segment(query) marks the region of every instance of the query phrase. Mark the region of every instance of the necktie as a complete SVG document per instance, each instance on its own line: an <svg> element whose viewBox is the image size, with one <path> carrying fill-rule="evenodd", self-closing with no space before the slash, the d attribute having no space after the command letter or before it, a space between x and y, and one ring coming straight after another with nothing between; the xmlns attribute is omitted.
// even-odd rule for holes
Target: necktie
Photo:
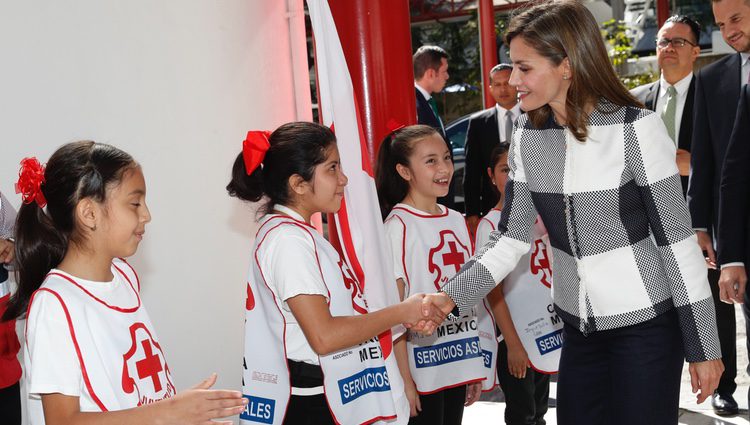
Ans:
<svg viewBox="0 0 750 425"><path fill-rule="evenodd" d="M435 116L435 117L439 117L438 113L437 104L433 96L428 99L428 102Z"/></svg>
<svg viewBox="0 0 750 425"><path fill-rule="evenodd" d="M513 120L513 116L512 111L508 110L505 115L505 142L510 143L511 141L514 122Z"/></svg>
<svg viewBox="0 0 750 425"><path fill-rule="evenodd" d="M428 100L428 104L429 104L433 112L436 119L440 125L440 129L444 130L443 123L438 113L437 106L437 104L434 97L430 97Z"/></svg>
<svg viewBox="0 0 750 425"><path fill-rule="evenodd" d="M676 90L673 86L669 86L667 90L667 95L668 97L666 106L662 112L661 117L667 129L669 135L672 140L675 141L675 118L676 106L677 94Z"/></svg>

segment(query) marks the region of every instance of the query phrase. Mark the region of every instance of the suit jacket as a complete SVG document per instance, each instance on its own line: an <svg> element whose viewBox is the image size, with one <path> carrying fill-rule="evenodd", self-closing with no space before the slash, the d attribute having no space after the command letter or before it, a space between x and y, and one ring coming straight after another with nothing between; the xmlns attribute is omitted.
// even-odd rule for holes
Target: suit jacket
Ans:
<svg viewBox="0 0 750 425"><path fill-rule="evenodd" d="M453 151L449 140L448 140L443 127L439 118L434 112L428 102L419 90L415 87L417 118L417 122L420 124L428 125L436 129L442 136L447 146L452 158L453 158ZM454 186L457 182L451 182L448 195L444 197L438 198L438 203L451 209L455 209L454 192L455 194Z"/></svg>
<svg viewBox="0 0 750 425"><path fill-rule="evenodd" d="M696 78L694 74L691 79L684 105L679 129L678 130L678 149L682 149L690 152L692 141L694 108L695 86ZM631 93L643 103L647 109L654 111L656 110L657 101L660 90L660 79L655 82L651 83L634 88ZM688 176L681 176L683 194L686 194L688 185Z"/></svg>
<svg viewBox="0 0 750 425"><path fill-rule="evenodd" d="M725 57L701 69L696 76L693 134L691 153L691 172L688 189L687 200L694 228L704 228L714 235L718 224L719 197L721 172L735 117L740 90L741 55L737 53Z"/></svg>
<svg viewBox="0 0 750 425"><path fill-rule="evenodd" d="M499 132L497 116L497 108L493 106L477 113L470 118L466 138L466 149L464 178L463 182L466 216L484 216L489 210L495 206L498 200L498 195L486 171L489 166L491 152L501 142Z"/></svg>
<svg viewBox="0 0 750 425"><path fill-rule="evenodd" d="M746 269L750 266L750 172L747 167L750 163L750 87L746 84L743 88L728 147L721 178L718 238L719 242L718 263L723 264L735 262L744 262Z"/></svg>
<svg viewBox="0 0 750 425"><path fill-rule="evenodd" d="M447 142L446 134L439 118L434 112L428 102L419 90L415 86L417 117L417 122L420 124L428 125L436 129L443 137Z"/></svg>

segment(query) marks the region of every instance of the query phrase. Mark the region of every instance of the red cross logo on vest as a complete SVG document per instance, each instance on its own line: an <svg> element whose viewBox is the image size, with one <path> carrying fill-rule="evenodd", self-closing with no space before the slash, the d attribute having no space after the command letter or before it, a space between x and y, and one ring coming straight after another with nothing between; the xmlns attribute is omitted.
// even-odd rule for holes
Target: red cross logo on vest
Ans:
<svg viewBox="0 0 750 425"><path fill-rule="evenodd" d="M453 231L449 230L444 230L440 232L440 241L437 247L430 249L428 256L428 269L434 278L433 282L437 290L440 289L445 282L447 282L449 276L452 276L459 271L461 267L470 256L470 249L458 239Z"/></svg>
<svg viewBox="0 0 750 425"><path fill-rule="evenodd" d="M143 340L141 343L143 350L145 354L145 358L136 362L136 368L139 379L151 378L155 391L158 392L163 388L159 376L159 372L163 371L160 359L158 355L153 354L150 340Z"/></svg>
<svg viewBox="0 0 750 425"><path fill-rule="evenodd" d="M159 344L153 338L150 332L143 323L137 322L130 326L131 347L123 356L122 388L125 393L130 394L136 393L138 399L138 405L148 404L174 395L175 391L163 353Z"/></svg>
<svg viewBox="0 0 750 425"><path fill-rule="evenodd" d="M552 274L550 262L545 244L540 238L534 241L532 253L530 257L530 270L534 275L539 277L541 283L550 289L552 282Z"/></svg>
<svg viewBox="0 0 750 425"><path fill-rule="evenodd" d="M345 287L351 292L352 303L353 309L361 314L366 314L368 311L366 300L362 297L362 291L359 284L349 266L340 257L338 263L341 270Z"/></svg>

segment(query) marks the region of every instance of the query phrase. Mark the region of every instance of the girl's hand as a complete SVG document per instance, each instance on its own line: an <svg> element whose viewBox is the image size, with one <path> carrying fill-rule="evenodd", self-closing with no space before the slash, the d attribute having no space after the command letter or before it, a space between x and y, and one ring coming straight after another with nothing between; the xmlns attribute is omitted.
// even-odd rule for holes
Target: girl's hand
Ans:
<svg viewBox="0 0 750 425"><path fill-rule="evenodd" d="M514 346L508 345L508 370L511 375L518 379L524 379L529 365L529 361L527 353L521 344Z"/></svg>
<svg viewBox="0 0 750 425"><path fill-rule="evenodd" d="M188 424L192 425L225 424L230 425L233 421L212 421L212 419L223 418L240 414L244 409L247 402L240 391L220 390L211 390L218 376L214 374L191 389L178 394L174 397L164 401L164 413L167 424Z"/></svg>
<svg viewBox="0 0 750 425"><path fill-rule="evenodd" d="M466 393L466 397L464 406L467 407L471 405L478 400L481 394L482 386L481 382L472 383L467 385Z"/></svg>
<svg viewBox="0 0 750 425"><path fill-rule="evenodd" d="M216 374L212 374L209 378L199 384L194 388L178 394L174 397L143 406L123 410L103 412L80 412L79 397L63 395L59 393L41 394L46 425L118 425L125 424L164 425L208 425L223 424L230 425L233 421L212 421L212 419L237 415L243 411L247 402L239 391L219 390L210 390L216 381Z"/></svg>
<svg viewBox="0 0 750 425"><path fill-rule="evenodd" d="M419 395L417 391L416 386L413 380L409 379L404 379L404 387L405 393L409 402L410 408L410 417L416 417L421 411L421 404Z"/></svg>
<svg viewBox="0 0 750 425"><path fill-rule="evenodd" d="M402 320L406 327L410 328L414 331L430 334L445 320L446 315L438 308L433 305L424 305L423 301L425 294L416 294L409 297L402 302L404 313Z"/></svg>
<svg viewBox="0 0 750 425"><path fill-rule="evenodd" d="M13 261L14 257L14 243L8 240L0 239L0 264L9 264Z"/></svg>

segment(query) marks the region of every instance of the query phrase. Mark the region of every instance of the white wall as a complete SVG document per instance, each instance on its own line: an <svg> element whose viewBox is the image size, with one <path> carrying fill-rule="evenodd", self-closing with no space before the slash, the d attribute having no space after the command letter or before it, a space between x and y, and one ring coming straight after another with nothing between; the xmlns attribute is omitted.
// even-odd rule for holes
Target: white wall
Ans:
<svg viewBox="0 0 750 425"><path fill-rule="evenodd" d="M303 91L295 96L287 10L285 1L235 0L146 1L56 0L18 1L2 0L0 30L0 190L17 204L21 201L12 191L21 157L35 155L44 163L58 145L83 138L114 144L132 154L143 166L148 188L147 199L153 218L137 254L131 259L141 276L145 301L165 349L178 389L187 388L214 371L219 373L219 387L239 389L241 378L245 285L254 221L250 208L227 196L225 190L232 164L248 129L270 129L296 118L297 103L310 110L306 84L297 84ZM296 75L305 78L306 70L297 70ZM304 39L293 42L304 49ZM301 0L290 0L290 4L301 4ZM294 32L304 37L304 30Z"/></svg>

